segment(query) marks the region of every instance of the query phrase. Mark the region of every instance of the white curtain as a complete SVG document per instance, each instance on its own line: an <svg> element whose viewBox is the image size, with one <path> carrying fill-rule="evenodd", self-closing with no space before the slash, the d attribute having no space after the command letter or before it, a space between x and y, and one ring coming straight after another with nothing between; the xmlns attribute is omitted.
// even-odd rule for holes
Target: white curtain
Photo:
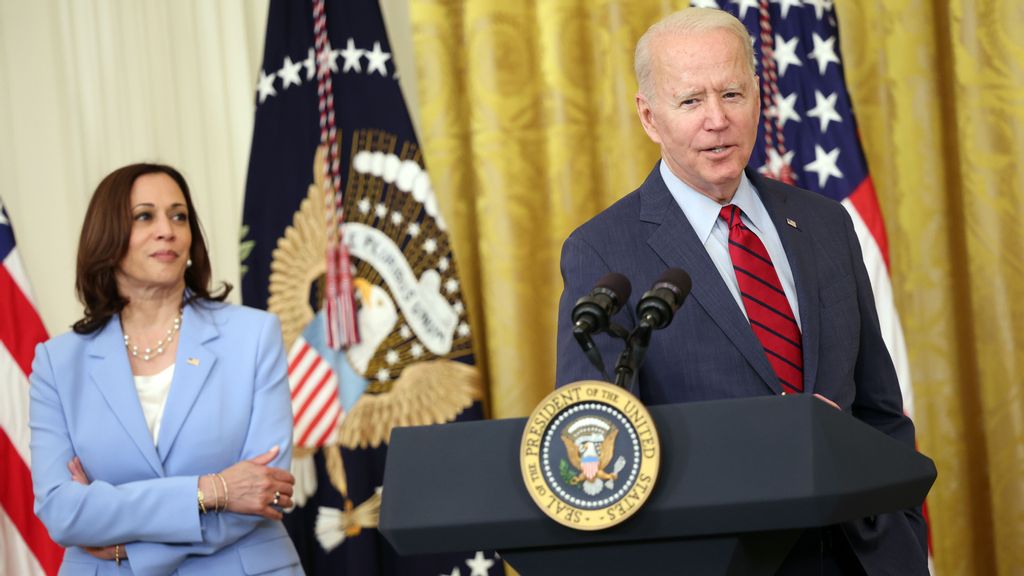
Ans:
<svg viewBox="0 0 1024 576"><path fill-rule="evenodd" d="M138 161L159 161L179 167L188 179L209 240L215 278L238 284L238 237L254 109L254 85L262 54L268 0L209 1L205 0L143 1L1 0L0 15L0 194L14 223L18 244L44 320L51 334L62 332L82 313L73 293L75 255L81 223L91 192L102 177L118 166Z"/></svg>
<svg viewBox="0 0 1024 576"><path fill-rule="evenodd" d="M65 331L83 312L75 296L75 256L86 207L99 179L121 165L144 161L168 163L184 172L204 226L212 258L214 280L239 285L239 237L253 123L256 80L260 73L268 0L0 0L0 197L10 214L19 250L36 294L38 310L51 335ZM383 0L381 4L406 95L416 95L408 0ZM416 101L409 100L410 113L416 118ZM237 288L230 298L240 301Z"/></svg>
<svg viewBox="0 0 1024 576"><path fill-rule="evenodd" d="M0 197L11 215L21 255L34 289L41 315L51 335L64 332L82 313L73 291L77 241L89 197L101 178L117 167L137 161L157 161L180 168L189 182L207 236L215 281L239 282L239 231L254 112L255 87L261 63L269 0L0 0ZM415 96L415 76L407 0L385 0L381 2L406 94ZM410 112L416 117L415 101L409 101ZM236 287L231 299L237 302L240 295Z"/></svg>

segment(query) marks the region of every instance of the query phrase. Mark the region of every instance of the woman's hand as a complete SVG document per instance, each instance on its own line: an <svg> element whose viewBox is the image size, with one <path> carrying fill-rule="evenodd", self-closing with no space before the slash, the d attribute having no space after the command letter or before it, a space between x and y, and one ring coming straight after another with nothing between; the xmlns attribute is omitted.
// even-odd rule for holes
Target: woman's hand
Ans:
<svg viewBox="0 0 1024 576"><path fill-rule="evenodd" d="M292 474L285 470L267 466L279 453L279 447L275 446L262 455L235 464L219 473L228 486L227 511L257 515L274 520L279 520L283 518L280 508L291 508L294 480ZM206 476L201 479L201 483L207 480L219 483L209 492L204 488L204 494L216 494L218 498L217 506L222 508L224 495L218 477Z"/></svg>
<svg viewBox="0 0 1024 576"><path fill-rule="evenodd" d="M72 480L83 485L88 485L90 482L78 457L76 456L67 464ZM115 560L115 546L106 546L104 547L81 547L84 551L97 558L103 560ZM127 551L125 547L121 545L117 559L123 559L127 558Z"/></svg>
<svg viewBox="0 0 1024 576"><path fill-rule="evenodd" d="M116 546L96 547L80 547L86 552L98 559L103 560L123 560L127 559L127 547L118 544L119 550L119 555L115 557L114 550Z"/></svg>
<svg viewBox="0 0 1024 576"><path fill-rule="evenodd" d="M90 481L87 476L81 463L79 458L76 456L66 465L71 474L72 480L83 485L89 485Z"/></svg>

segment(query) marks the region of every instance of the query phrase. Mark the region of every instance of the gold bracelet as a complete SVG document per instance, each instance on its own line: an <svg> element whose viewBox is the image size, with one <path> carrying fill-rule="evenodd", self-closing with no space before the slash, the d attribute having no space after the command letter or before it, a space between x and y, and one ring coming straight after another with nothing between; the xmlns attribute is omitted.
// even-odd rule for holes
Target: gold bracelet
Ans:
<svg viewBox="0 0 1024 576"><path fill-rule="evenodd" d="M213 486L214 496L214 512L219 512L219 496L216 479L213 479L213 474L207 475L212 478L211 482Z"/></svg>
<svg viewBox="0 0 1024 576"><path fill-rule="evenodd" d="M199 487L197 490L199 507L202 514L206 514L207 512L204 502L204 495L202 490Z"/></svg>
<svg viewBox="0 0 1024 576"><path fill-rule="evenodd" d="M228 487L226 481L220 473L215 473L215 474L222 484L224 491L224 504L222 510L226 511L228 503Z"/></svg>
<svg viewBox="0 0 1024 576"><path fill-rule="evenodd" d="M116 565L120 567L121 559L119 553L119 549L120 545L119 544L115 544L114 549L114 560Z"/></svg>

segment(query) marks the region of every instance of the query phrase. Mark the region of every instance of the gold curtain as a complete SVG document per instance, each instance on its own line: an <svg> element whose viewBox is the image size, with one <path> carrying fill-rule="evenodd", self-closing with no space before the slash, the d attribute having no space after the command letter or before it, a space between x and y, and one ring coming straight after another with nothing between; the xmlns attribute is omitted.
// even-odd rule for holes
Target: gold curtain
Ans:
<svg viewBox="0 0 1024 576"><path fill-rule="evenodd" d="M940 476L928 499L938 575L1024 574L1024 302L1024 230L1017 224L1024 215L1024 97L1024 7L1016 0L837 0L846 73L870 167L886 218L895 296L909 347L920 449L935 460ZM487 375L493 417L523 417L553 386L556 313L561 286L558 264L561 243L572 229L640 184L659 156L640 128L633 105L632 52L637 39L651 22L688 2L647 0L412 0L411 12L419 80L420 134L434 186L449 221L477 339L478 357Z"/></svg>
<svg viewBox="0 0 1024 576"><path fill-rule="evenodd" d="M905 329L913 378L920 449L935 460L940 476L928 499L938 574L1024 574L1024 301L1024 230L1019 223L1024 214L1024 49L1020 36L1024 20L1024 6L1017 0L908 1L904 0L837 1L848 82L860 124L864 146L881 201L889 235L895 297Z"/></svg>

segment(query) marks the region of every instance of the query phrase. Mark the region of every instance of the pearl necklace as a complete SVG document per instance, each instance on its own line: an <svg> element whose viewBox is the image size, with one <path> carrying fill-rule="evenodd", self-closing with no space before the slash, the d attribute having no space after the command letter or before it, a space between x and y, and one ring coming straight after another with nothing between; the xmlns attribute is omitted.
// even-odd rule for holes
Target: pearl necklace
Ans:
<svg viewBox="0 0 1024 576"><path fill-rule="evenodd" d="M166 346L172 342L175 334L179 331L182 319L182 313L180 309L174 320L172 327L167 330L165 337L160 340L151 348L148 347L140 352L138 346L131 343L130 338L125 332L124 336L124 342L127 349L133 358L140 358L146 362L160 355L164 352Z"/></svg>

